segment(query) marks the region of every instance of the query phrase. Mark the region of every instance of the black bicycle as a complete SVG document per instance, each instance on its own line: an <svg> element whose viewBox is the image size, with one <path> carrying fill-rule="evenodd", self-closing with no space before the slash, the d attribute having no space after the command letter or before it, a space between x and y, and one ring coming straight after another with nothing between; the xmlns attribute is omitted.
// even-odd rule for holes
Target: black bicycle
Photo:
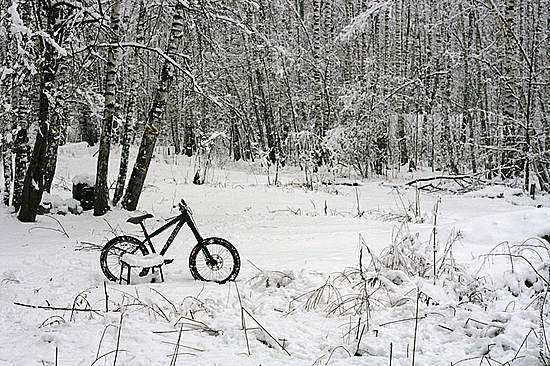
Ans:
<svg viewBox="0 0 550 366"><path fill-rule="evenodd" d="M189 259L189 269L194 279L222 283L235 280L240 270L240 257L235 247L227 240L217 237L203 238L196 227L191 210L182 198L178 206L180 211L179 215L170 219L167 223L149 235L143 223L145 219L154 217L150 214L129 218L127 222L140 225L146 239L140 240L132 236L125 235L116 237L106 243L101 252L100 259L100 264L103 272L109 280L118 282L121 271L121 258L126 253L144 256L156 252L151 239L175 225L174 229L159 254L163 256L171 245L183 225L187 224L198 242L191 251ZM137 269L139 276L146 276L149 270L148 268ZM173 259L164 259L165 264L171 263Z"/></svg>

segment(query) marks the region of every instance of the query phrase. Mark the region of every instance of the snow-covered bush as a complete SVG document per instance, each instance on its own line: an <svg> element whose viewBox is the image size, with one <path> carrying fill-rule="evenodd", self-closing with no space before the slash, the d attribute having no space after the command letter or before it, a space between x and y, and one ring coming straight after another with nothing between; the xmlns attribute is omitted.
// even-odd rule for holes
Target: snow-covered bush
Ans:
<svg viewBox="0 0 550 366"><path fill-rule="evenodd" d="M278 271L261 271L257 274L248 281L252 287L257 289L274 287L277 288L285 287L295 280L294 274L292 271L288 272Z"/></svg>
<svg viewBox="0 0 550 366"><path fill-rule="evenodd" d="M44 192L41 203L42 206L51 213L64 215L70 213L75 214L79 214L82 212L82 208L77 200L71 198L67 199L64 199L57 195L50 194L46 192Z"/></svg>

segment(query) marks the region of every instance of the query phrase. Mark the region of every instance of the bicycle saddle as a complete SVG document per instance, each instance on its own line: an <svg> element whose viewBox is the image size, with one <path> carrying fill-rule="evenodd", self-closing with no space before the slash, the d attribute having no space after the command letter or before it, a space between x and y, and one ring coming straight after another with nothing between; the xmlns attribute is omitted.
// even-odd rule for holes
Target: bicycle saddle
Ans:
<svg viewBox="0 0 550 366"><path fill-rule="evenodd" d="M139 224L145 220L145 219L155 217L151 214L147 214L143 215L129 218L128 217L127 222L134 224Z"/></svg>

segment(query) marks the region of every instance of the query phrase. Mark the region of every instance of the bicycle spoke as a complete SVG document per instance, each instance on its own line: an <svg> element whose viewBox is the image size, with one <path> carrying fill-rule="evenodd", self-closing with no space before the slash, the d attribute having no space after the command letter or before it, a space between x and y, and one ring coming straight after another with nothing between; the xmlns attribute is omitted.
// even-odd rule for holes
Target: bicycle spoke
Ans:
<svg viewBox="0 0 550 366"><path fill-rule="evenodd" d="M197 247L191 269L194 277L202 280L222 283L230 279L236 270L238 272L238 254L235 256L226 243L222 240L218 242L219 239L215 238L210 242L206 242L203 247ZM205 251L209 253L208 258L205 254Z"/></svg>

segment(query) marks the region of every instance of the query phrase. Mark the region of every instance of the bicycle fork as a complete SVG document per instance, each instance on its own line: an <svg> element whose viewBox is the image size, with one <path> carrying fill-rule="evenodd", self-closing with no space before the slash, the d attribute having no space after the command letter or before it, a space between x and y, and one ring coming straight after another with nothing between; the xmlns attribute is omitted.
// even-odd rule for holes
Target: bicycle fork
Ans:
<svg viewBox="0 0 550 366"><path fill-rule="evenodd" d="M196 226L192 217L188 212L185 219L187 223L192 232L196 239L199 245L203 242L203 238L200 234ZM206 264L211 267L215 266L217 264L217 260L213 257L205 245L204 246L203 244L201 249L204 255L206 260Z"/></svg>

